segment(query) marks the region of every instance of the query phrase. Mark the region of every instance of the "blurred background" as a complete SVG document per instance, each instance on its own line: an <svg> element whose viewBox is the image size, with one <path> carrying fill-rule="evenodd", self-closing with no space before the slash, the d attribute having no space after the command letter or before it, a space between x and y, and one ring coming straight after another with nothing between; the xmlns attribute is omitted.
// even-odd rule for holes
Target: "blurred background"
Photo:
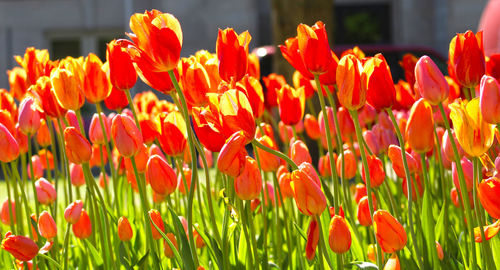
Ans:
<svg viewBox="0 0 500 270"><path fill-rule="evenodd" d="M187 56L201 49L206 49L214 53L218 28L233 27L238 33L248 29L252 36L251 49L264 45L282 44L286 38L296 35L296 26L301 22L312 25L318 20L325 22L335 53L358 44L366 52L381 52L394 55L395 61L406 52L412 52L416 54L431 54L446 61L449 42L456 33L469 30L477 31L482 13L489 1L484 0L267 0L67 0L0 0L0 88L9 89L6 71L17 65L12 55L23 55L26 47L33 46L40 49L45 48L49 50L51 59L84 55L93 52L105 60L106 44L112 39L125 37L124 32L130 31L128 25L131 14L154 8L173 14L180 20L184 37L182 55ZM274 61L263 62L263 75L272 70L279 73L289 74L290 65L282 62L281 53L275 53ZM274 52L261 50L262 55ZM491 16L495 18L499 12L494 12ZM495 0L489 2L500 2Z"/></svg>

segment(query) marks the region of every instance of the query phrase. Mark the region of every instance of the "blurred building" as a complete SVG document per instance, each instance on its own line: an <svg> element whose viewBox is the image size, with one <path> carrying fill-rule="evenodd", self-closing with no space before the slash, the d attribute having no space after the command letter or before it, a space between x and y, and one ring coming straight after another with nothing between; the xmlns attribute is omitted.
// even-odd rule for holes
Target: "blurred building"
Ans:
<svg viewBox="0 0 500 270"><path fill-rule="evenodd" d="M131 14L153 8L174 14L179 20L183 29L183 55L189 55L200 49L214 51L218 28L234 27L238 32L249 30L252 35L252 47L271 43L270 22L270 0L181 0L177 1L155 0L0 0L0 88L8 88L6 71L16 65L12 55L24 54L25 47L48 48L53 59L69 56L85 55L92 51L104 59L106 43L113 38L124 37L124 32L128 30L128 21ZM352 44L356 43L375 44L417 45L430 47L445 55L451 38L458 32L463 32L468 29L476 30L482 10L486 4L487 0L335 0L335 5L337 30L335 37L336 43Z"/></svg>

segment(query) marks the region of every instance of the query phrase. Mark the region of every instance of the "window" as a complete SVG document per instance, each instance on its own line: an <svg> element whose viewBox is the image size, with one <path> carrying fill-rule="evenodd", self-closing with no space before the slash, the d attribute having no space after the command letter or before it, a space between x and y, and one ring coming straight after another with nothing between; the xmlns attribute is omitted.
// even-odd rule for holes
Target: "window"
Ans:
<svg viewBox="0 0 500 270"><path fill-rule="evenodd" d="M69 38L65 39L55 39L51 41L50 46L50 58L53 59L62 59L68 56L77 57L81 56L81 43L79 38Z"/></svg>

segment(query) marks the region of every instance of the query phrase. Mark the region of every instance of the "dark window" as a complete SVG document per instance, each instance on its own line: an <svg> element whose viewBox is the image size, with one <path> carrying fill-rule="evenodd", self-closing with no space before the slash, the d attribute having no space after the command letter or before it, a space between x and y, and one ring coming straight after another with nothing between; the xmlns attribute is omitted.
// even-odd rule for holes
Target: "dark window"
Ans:
<svg viewBox="0 0 500 270"><path fill-rule="evenodd" d="M69 39L56 39L51 41L51 53L50 58L53 59L62 59L68 56L75 57L79 57L81 54L81 44L79 39L77 38L73 38Z"/></svg>
<svg viewBox="0 0 500 270"><path fill-rule="evenodd" d="M97 55L104 63L106 60L106 55L107 45L110 41L114 39L114 37L100 37L98 38L97 51Z"/></svg>

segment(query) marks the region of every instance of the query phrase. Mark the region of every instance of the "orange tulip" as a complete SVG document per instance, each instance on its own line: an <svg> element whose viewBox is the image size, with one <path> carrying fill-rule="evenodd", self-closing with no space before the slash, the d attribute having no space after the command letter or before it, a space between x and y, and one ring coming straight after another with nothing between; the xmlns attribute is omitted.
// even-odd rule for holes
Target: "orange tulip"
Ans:
<svg viewBox="0 0 500 270"><path fill-rule="evenodd" d="M242 88L246 94L249 101L255 118L260 118L264 111L264 95L262 86L258 79L247 75L237 84L237 88Z"/></svg>
<svg viewBox="0 0 500 270"><path fill-rule="evenodd" d="M383 269L384 270L400 270L400 262L398 257L396 253L394 253L388 260L385 265Z"/></svg>
<svg viewBox="0 0 500 270"><path fill-rule="evenodd" d="M43 74L47 69L46 67L50 65L49 54L48 50L44 49L45 50L38 50L33 47L29 47L25 49L25 53L23 57L17 55L14 57L17 63L22 67L23 67L27 74L28 80L28 85L34 84L39 77L47 74Z"/></svg>
<svg viewBox="0 0 500 270"><path fill-rule="evenodd" d="M224 145L220 151L217 162L217 167L221 172L226 174L232 177L236 177L240 175L243 171L245 166L246 160L246 151L244 147L246 140L243 131L235 133L229 137Z"/></svg>
<svg viewBox="0 0 500 270"><path fill-rule="evenodd" d="M157 240L162 238L161 234L160 234L158 229L152 224L154 223L164 234L165 232L165 230L164 223L161 216L159 211L155 209L151 209L148 213L152 221L149 222L150 224L154 240Z"/></svg>
<svg viewBox="0 0 500 270"><path fill-rule="evenodd" d="M158 194L163 196L168 195L174 192L177 186L177 176L175 172L165 160L161 157L157 155L152 155L149 159L147 163L146 177L146 181L149 182L154 192Z"/></svg>
<svg viewBox="0 0 500 270"><path fill-rule="evenodd" d="M192 171L188 165L187 164L183 164L182 168L178 174L177 179L179 192L182 194L186 195L188 191L189 191L191 187Z"/></svg>
<svg viewBox="0 0 500 270"><path fill-rule="evenodd" d="M291 144L290 149L290 153L289 155L291 159L296 163L294 164L301 164L304 162L311 163L312 159L307 146L303 141L299 140L296 140Z"/></svg>
<svg viewBox="0 0 500 270"><path fill-rule="evenodd" d="M277 93L279 111L281 120L287 125L294 125L298 123L302 118L304 114L305 108L305 101L304 88L302 87L295 89L288 85L284 85Z"/></svg>
<svg viewBox="0 0 500 270"><path fill-rule="evenodd" d="M476 34L469 30L465 33L459 33L451 40L449 48L449 69L451 69L459 83L464 86L469 88L474 87L479 83L481 78L485 73L485 57L483 45L483 33L481 31Z"/></svg>
<svg viewBox="0 0 500 270"><path fill-rule="evenodd" d="M420 58L416 64L414 71L416 82L418 86L418 90L421 96L432 105L437 105L447 99L449 94L449 87L447 82L445 78L439 69L436 65L431 58L425 55Z"/></svg>
<svg viewBox="0 0 500 270"><path fill-rule="evenodd" d="M321 189L319 177L315 171L309 163L302 163L298 169L292 172L290 185L292 190L295 201L297 206L302 213L309 216L318 215L322 213L326 207L326 199Z"/></svg>
<svg viewBox="0 0 500 270"><path fill-rule="evenodd" d="M377 259L377 245L375 244L369 244L367 248L367 256L368 260L372 261L372 262L376 263ZM385 257L383 251L382 253L382 260Z"/></svg>
<svg viewBox="0 0 500 270"><path fill-rule="evenodd" d="M113 40L107 44L106 58L109 65L109 76L110 82L114 88L122 90L127 90L133 87L137 80L137 73L134 67L130 56L127 52L123 42L119 40Z"/></svg>
<svg viewBox="0 0 500 270"><path fill-rule="evenodd" d="M277 98L277 91L281 89L286 83L284 76L276 74L277 73L272 73L267 76L268 77L263 77L262 80L263 81L266 88L265 95L265 104L267 108L271 108L276 106L278 105ZM281 49L281 44L280 47Z"/></svg>
<svg viewBox="0 0 500 270"><path fill-rule="evenodd" d="M130 55L133 61L138 65L145 63L151 66L151 71L158 72L165 72L175 69L180 58L180 53L182 46L183 36L180 24L176 18L170 14L161 12L154 9L150 11L146 11L142 14L138 13L133 14L130 19L130 28L133 33L127 33L133 43L128 49Z"/></svg>
<svg viewBox="0 0 500 270"><path fill-rule="evenodd" d="M391 73L388 65L385 59L381 54L378 54L373 57L368 59L364 64L361 79L362 91L365 91L367 96L367 102L377 110L388 108L395 104L395 89Z"/></svg>
<svg viewBox="0 0 500 270"><path fill-rule="evenodd" d="M203 145L203 146L213 152L219 152L224 144L225 142L225 136L223 133L222 125L220 115L217 108L208 106L204 108L193 107L192 112L193 124L194 130L198 138Z"/></svg>
<svg viewBox="0 0 500 270"><path fill-rule="evenodd" d="M2 242L1 247L12 255L18 260L24 262L32 260L38 253L39 249L36 243L31 239L27 237L20 235L12 235L8 233Z"/></svg>
<svg viewBox="0 0 500 270"><path fill-rule="evenodd" d="M125 216L123 216L119 218L117 227L118 235L120 240L126 242L124 241L129 241L132 239L133 235L133 231L129 221L128 220Z"/></svg>
<svg viewBox="0 0 500 270"><path fill-rule="evenodd" d="M106 116L102 113L101 114L102 119L104 126L105 134L103 134L103 130L101 125L100 122L99 116L96 114L93 115L89 129L89 137L90 141L94 144L102 145L105 144L105 140L104 136L108 137L109 139L109 130L110 128L108 124L109 122Z"/></svg>
<svg viewBox="0 0 500 270"><path fill-rule="evenodd" d="M92 233L92 226L90 218L86 210L84 208L81 213L81 215L77 222L73 224L72 229L73 233L77 238L84 239L89 238Z"/></svg>
<svg viewBox="0 0 500 270"><path fill-rule="evenodd" d="M224 30L219 29L216 47L216 52L219 62L219 74L221 79L229 83L235 83L242 79L247 72L248 62L248 47L251 37L247 30L239 35L231 28L227 28Z"/></svg>
<svg viewBox="0 0 500 270"><path fill-rule="evenodd" d="M337 93L339 100L343 107L347 108L349 110L357 110L364 106L366 99L366 91L361 86L361 76L363 69L361 63L354 55L348 54L340 59L337 69L336 76L336 80L338 88L338 92Z"/></svg>
<svg viewBox="0 0 500 270"><path fill-rule="evenodd" d="M41 149L40 151L39 149L38 155L42 164L43 168L49 170L53 170L55 167L54 161L54 157L52 153L46 149Z"/></svg>
<svg viewBox="0 0 500 270"><path fill-rule="evenodd" d="M287 172L284 172L284 173L278 176L279 185L281 190L281 192L283 199L289 198L293 196L293 192L291 189L290 182L291 184L291 173Z"/></svg>
<svg viewBox="0 0 500 270"><path fill-rule="evenodd" d="M322 177L330 177L332 173L330 161L330 156L328 151L325 155L319 157L318 164L318 171ZM335 160L335 164L337 161L337 154L335 153L334 152L333 156Z"/></svg>
<svg viewBox="0 0 500 270"><path fill-rule="evenodd" d="M207 72L202 64L198 62L194 56L188 58L182 58L179 67L181 82L188 107L198 106L202 106L206 105L207 101L206 95L211 89L211 82L209 76Z"/></svg>
<svg viewBox="0 0 500 270"><path fill-rule="evenodd" d="M187 144L187 131L186 127L185 122L180 112L171 112L164 118L160 116L161 126L161 131L158 137L161 146L163 150L167 155L175 157L183 154L186 148Z"/></svg>
<svg viewBox="0 0 500 270"><path fill-rule="evenodd" d="M405 133L408 143L412 150L418 153L426 153L433 149L434 143L434 121L433 116L432 109L429 103L425 99L421 98L412 106Z"/></svg>
<svg viewBox="0 0 500 270"><path fill-rule="evenodd" d="M81 213L83 208L83 203L81 200L77 200L73 202L65 209L64 214L65 221L71 224L75 224L79 219L81 217Z"/></svg>
<svg viewBox="0 0 500 270"><path fill-rule="evenodd" d="M488 213L491 216L496 219L500 219L500 181L497 177L492 177L482 181L478 186L477 194L483 207Z"/></svg>
<svg viewBox="0 0 500 270"><path fill-rule="evenodd" d="M113 119L111 127L111 135L114 140L115 145L121 155L125 157L131 157L136 155L140 149L143 144L143 140L142 135L135 123L128 115L124 114L117 114Z"/></svg>
<svg viewBox="0 0 500 270"><path fill-rule="evenodd" d="M0 161L3 162L7 163L16 160L19 155L20 151L19 150L19 146L16 140L9 130L2 124L0 122Z"/></svg>
<svg viewBox="0 0 500 270"><path fill-rule="evenodd" d="M344 159L344 173L345 179L350 179L355 177L356 176L357 168L357 161L355 155L349 150L345 150L337 159L336 164L337 172L341 173L342 171L342 159Z"/></svg>
<svg viewBox="0 0 500 270"><path fill-rule="evenodd" d="M58 118L62 116L66 113L66 109L62 107L57 100L55 93L52 86L50 78L47 76L41 76L36 82L36 84L32 85L30 93L41 103L41 108L43 109L44 113L54 118Z"/></svg>
<svg viewBox="0 0 500 270"><path fill-rule="evenodd" d="M338 110L337 114L339 122L339 127L342 140L349 143L355 140L356 139L354 123L349 113L344 107L340 107Z"/></svg>
<svg viewBox="0 0 500 270"><path fill-rule="evenodd" d="M358 205L360 201L363 197L367 196L367 190L364 184L358 183L360 184L356 184L355 189L354 199Z"/></svg>
<svg viewBox="0 0 500 270"><path fill-rule="evenodd" d="M301 23L297 28L297 34L299 53L306 69L313 74L322 74L328 71L328 69L332 61L332 56L325 27L321 20L311 27Z"/></svg>
<svg viewBox="0 0 500 270"><path fill-rule="evenodd" d="M443 250L439 242L437 241L435 241L436 248L439 260L443 260L444 256Z"/></svg>
<svg viewBox="0 0 500 270"><path fill-rule="evenodd" d="M270 172L275 171L277 170L280 164L280 159L276 156L263 150L260 148L256 148L256 150L260 159L261 169L266 172ZM269 136L265 135L257 139L258 142L272 149L277 150L278 150L278 148L276 144Z"/></svg>
<svg viewBox="0 0 500 270"><path fill-rule="evenodd" d="M375 234L376 234L377 241L380 245L383 251L387 253L392 253L400 250L404 248L407 242L407 236L405 231L403 227L388 211L384 210L378 210L374 213L373 217Z"/></svg>
<svg viewBox="0 0 500 270"><path fill-rule="evenodd" d="M164 239L164 255L168 258L172 258L174 257L174 253L171 248L169 244ZM172 233L167 233L166 235L167 237L172 243L177 250L178 248L178 243L177 243L175 235Z"/></svg>
<svg viewBox="0 0 500 270"><path fill-rule="evenodd" d="M494 237L496 235L497 235L500 230L500 220L497 220L495 223L485 226L482 227L485 236L485 240L487 241ZM474 230L475 242L480 243L483 241L481 233L481 228L475 226Z"/></svg>
<svg viewBox="0 0 500 270"><path fill-rule="evenodd" d="M51 143L50 133L49 128L45 120L46 119L41 119L40 122L40 127L37 132L36 136L37 142L42 148L48 147Z"/></svg>
<svg viewBox="0 0 500 270"><path fill-rule="evenodd" d="M84 77L83 86L83 90L86 97L89 102L93 103L97 103L103 100L109 96L111 90L111 86L109 82L108 78L104 69L102 61L94 54L90 53L85 59L83 66Z"/></svg>
<svg viewBox="0 0 500 270"><path fill-rule="evenodd" d="M305 77L309 79L314 79L314 75L306 67L299 50L299 41L298 37L294 37L286 39L284 45L279 45L280 50L284 58L298 71ZM328 67L323 67L325 68L325 72Z"/></svg>
<svg viewBox="0 0 500 270"><path fill-rule="evenodd" d="M403 165L401 150L402 149L398 146L394 145L390 145L388 151L388 156L391 161L392 165L392 167L398 177L403 178L405 177L405 173ZM418 164L414 157L412 155L405 151L406 158L410 173L415 173L418 169Z"/></svg>
<svg viewBox="0 0 500 270"><path fill-rule="evenodd" d="M306 114L304 118L304 125L306 132L306 133L310 139L316 140L320 138L321 136L319 125L318 121L317 120L314 116L310 114Z"/></svg>
<svg viewBox="0 0 500 270"><path fill-rule="evenodd" d="M370 175L370 181L371 187L375 188L380 186L383 182L385 179L385 172L384 167L382 162L378 157L374 156L367 156L368 166L369 171ZM362 167L362 178L366 185L366 183L365 170Z"/></svg>
<svg viewBox="0 0 500 270"><path fill-rule="evenodd" d="M316 218L313 218L310 223L308 227L307 234L306 246L305 249L306 257L308 260L312 260L314 258L320 235L320 230L318 226L319 226L317 221Z"/></svg>
<svg viewBox="0 0 500 270"><path fill-rule="evenodd" d="M12 224L11 223L11 218L10 213L12 213L12 223L16 225L17 219L16 221L15 206L15 201L13 200L9 200L7 197L3 202L0 209L0 220L3 224L8 225ZM10 205L10 210L9 208Z"/></svg>
<svg viewBox="0 0 500 270"><path fill-rule="evenodd" d="M55 96L60 106L66 110L70 110L77 111L84 105L85 99L82 87L80 83L79 75L77 69L71 70L63 68L58 68L53 71L50 77L51 82Z"/></svg>
<svg viewBox="0 0 500 270"><path fill-rule="evenodd" d="M92 153L92 148L90 144L80 132L74 127L66 127L64 134L64 138L66 153L69 161L76 164L81 164L90 161Z"/></svg>
<svg viewBox="0 0 500 270"><path fill-rule="evenodd" d="M29 86L28 81L27 74L24 68L19 67L15 67L11 70L8 70L7 72L10 89L10 94L18 100L22 100L24 97L26 93Z"/></svg>
<svg viewBox="0 0 500 270"><path fill-rule="evenodd" d="M301 87L304 87L305 98L308 99L314 96L314 95L316 91L316 85L314 81L310 79L303 76L299 71L295 71L292 78L293 82L293 86L297 89Z"/></svg>
<svg viewBox="0 0 500 270"><path fill-rule="evenodd" d="M411 181L412 187L412 201L417 201L419 196L420 198L423 196L424 188L422 184L421 178L420 174L416 173L413 173L411 177L412 183ZM403 193L406 198L408 197L408 185L406 177L403 177L402 186ZM417 196L417 189L418 191L418 197Z"/></svg>
<svg viewBox="0 0 500 270"><path fill-rule="evenodd" d="M486 75L482 77L480 85L480 108L482 116L484 121L491 124L495 124L500 123L500 108L498 105L500 101L500 85L496 79L492 77Z"/></svg>
<svg viewBox="0 0 500 270"><path fill-rule="evenodd" d="M35 134L40 127L40 121L41 117L36 107L35 100L29 96L21 101L19 108L19 113L18 118L19 128L23 133L27 135L31 135Z"/></svg>
<svg viewBox="0 0 500 270"><path fill-rule="evenodd" d="M329 230L329 244L332 251L338 254L342 254L347 252L350 248L351 244L351 233L347 223L344 218L336 214L330 221Z"/></svg>
<svg viewBox="0 0 500 270"><path fill-rule="evenodd" d="M40 215L38 221L38 230L41 236L49 240L49 241L55 237L57 236L57 226L54 220L50 214L46 211L43 211Z"/></svg>
<svg viewBox="0 0 500 270"><path fill-rule="evenodd" d="M248 60L247 75L249 75L249 76L257 79L258 81L260 78L261 73L260 71L260 67L259 56L255 53L253 52L248 54Z"/></svg>
<svg viewBox="0 0 500 270"><path fill-rule="evenodd" d="M242 130L248 144L254 137L256 128L255 121L252 109L247 97L244 93L238 90L232 89L223 93L220 99L220 113L222 117L224 133L227 137L238 131Z"/></svg>
<svg viewBox="0 0 500 270"><path fill-rule="evenodd" d="M368 198L366 195L360 199L358 203L357 214L357 218L360 225L367 227L371 226L373 222L370 212L369 207ZM372 199L373 209L376 210L377 208L377 202L375 196L374 197L372 192Z"/></svg>
<svg viewBox="0 0 500 270"><path fill-rule="evenodd" d="M234 188L237 196L242 200L252 200L258 198L260 193L262 190L262 177L257 162L251 157L247 156L246 159L243 172L238 176L234 180Z"/></svg>

